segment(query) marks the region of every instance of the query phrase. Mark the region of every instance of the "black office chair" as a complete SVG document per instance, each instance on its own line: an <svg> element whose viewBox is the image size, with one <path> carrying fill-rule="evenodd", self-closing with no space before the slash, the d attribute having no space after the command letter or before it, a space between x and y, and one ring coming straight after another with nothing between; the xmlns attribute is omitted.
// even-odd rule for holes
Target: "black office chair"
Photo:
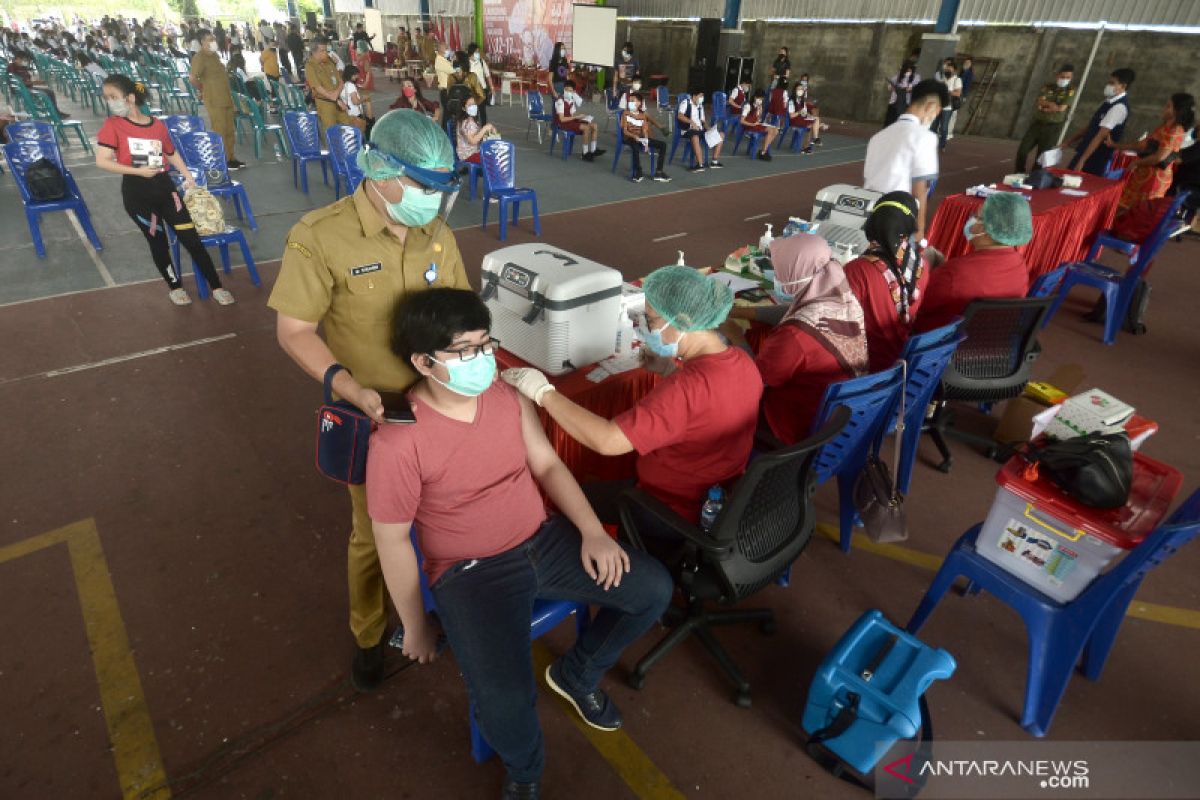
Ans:
<svg viewBox="0 0 1200 800"><path fill-rule="evenodd" d="M1035 335L1055 298L1051 296L1010 299L975 300L966 307L961 330L966 338L958 347L942 378L936 399L936 405L928 430L943 460L937 467L941 472L949 472L953 460L944 437L950 436L982 446L993 459L998 453L998 444L991 439L961 431L953 427L954 413L946 406L949 401L990 404L1019 396L1028 382L1032 364L1040 352Z"/></svg>
<svg viewBox="0 0 1200 800"><path fill-rule="evenodd" d="M631 686L641 689L647 671L693 632L735 684L735 702L744 708L750 705L750 685L711 631L713 625L759 622L764 633L773 633L775 625L771 609L706 610L709 602L725 607L732 606L774 582L792 564L810 540L816 523L812 500L817 482L813 466L821 447L834 438L850 417L848 409L839 407L817 434L796 445L761 455L751 461L744 475L739 479L711 530L707 533L685 521L657 499L636 488L623 494L619 504L623 530L636 546L644 548L638 522L671 530L684 540L682 559L675 565L675 578L686 600L686 609L670 608L667 617L677 625L641 659L628 679Z"/></svg>

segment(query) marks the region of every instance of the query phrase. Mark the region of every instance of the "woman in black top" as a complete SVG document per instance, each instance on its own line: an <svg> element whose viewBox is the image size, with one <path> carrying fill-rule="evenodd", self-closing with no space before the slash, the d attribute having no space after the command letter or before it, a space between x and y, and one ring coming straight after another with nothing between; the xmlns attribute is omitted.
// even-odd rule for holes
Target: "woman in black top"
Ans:
<svg viewBox="0 0 1200 800"><path fill-rule="evenodd" d="M557 99L561 97L569 75L570 64L565 51L565 45L561 42L556 42L551 60L548 69L554 98Z"/></svg>
<svg viewBox="0 0 1200 800"><path fill-rule="evenodd" d="M781 87L786 88L788 82L790 78L790 72L791 66L789 58L789 48L785 47L781 47L778 55L772 65L772 69L774 77L771 88Z"/></svg>

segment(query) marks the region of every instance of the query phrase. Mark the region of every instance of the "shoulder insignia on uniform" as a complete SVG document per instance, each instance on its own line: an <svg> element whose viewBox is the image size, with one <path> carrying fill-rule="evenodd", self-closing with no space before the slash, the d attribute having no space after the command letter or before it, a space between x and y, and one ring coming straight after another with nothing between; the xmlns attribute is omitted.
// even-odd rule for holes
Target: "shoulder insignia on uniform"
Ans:
<svg viewBox="0 0 1200 800"><path fill-rule="evenodd" d="M293 249L299 252L307 258L311 258L313 253L304 245L298 242L292 241L288 241L286 246L290 249Z"/></svg>

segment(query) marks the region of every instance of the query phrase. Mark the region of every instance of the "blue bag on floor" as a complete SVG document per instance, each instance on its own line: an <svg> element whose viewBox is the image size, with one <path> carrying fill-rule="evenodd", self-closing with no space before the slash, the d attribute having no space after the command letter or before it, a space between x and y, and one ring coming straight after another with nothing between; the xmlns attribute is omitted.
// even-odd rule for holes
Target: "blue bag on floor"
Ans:
<svg viewBox="0 0 1200 800"><path fill-rule="evenodd" d="M323 380L325 404L318 409L318 424L316 448L316 462L318 470L328 478L346 484L359 485L365 482L367 452L369 438L374 426L373 421L357 407L345 400L334 401L332 393L332 379L343 366L335 365L327 370Z"/></svg>
<svg viewBox="0 0 1200 800"><path fill-rule="evenodd" d="M950 678L956 667L955 659L945 650L931 648L889 622L879 610L870 610L851 627L820 666L810 688L801 726L809 737L806 749L812 757L839 777L872 787L871 771L899 740L910 739L922 732L919 752L901 768L905 775L919 776L921 758L927 761L932 743L932 726L923 694L934 680Z"/></svg>

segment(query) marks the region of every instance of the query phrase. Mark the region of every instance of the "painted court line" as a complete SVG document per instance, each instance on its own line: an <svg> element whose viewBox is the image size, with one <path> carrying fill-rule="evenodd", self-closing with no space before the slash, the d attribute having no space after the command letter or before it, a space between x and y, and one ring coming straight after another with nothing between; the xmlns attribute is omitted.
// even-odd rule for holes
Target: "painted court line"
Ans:
<svg viewBox="0 0 1200 800"><path fill-rule="evenodd" d="M852 541L852 548L879 555L929 571L937 571L943 562L942 557L894 544L877 544L856 533ZM1127 610L1127 616L1160 623L1200 630L1200 611L1184 608L1142 602L1135 600ZM829 523L819 523L816 527L817 532L824 537L836 543L840 540L838 529Z"/></svg>
<svg viewBox="0 0 1200 800"><path fill-rule="evenodd" d="M73 210L68 210L67 217L84 247L98 271L105 286L110 288L116 286L116 283L107 267L100 257L98 252L93 248Z"/></svg>
<svg viewBox="0 0 1200 800"><path fill-rule="evenodd" d="M760 214L751 216L744 218L744 221L751 221L764 218L772 216L770 212L765 212Z"/></svg>
<svg viewBox="0 0 1200 800"><path fill-rule="evenodd" d="M672 784L670 780L646 755L622 728L611 732L600 731L589 726L581 720L565 699L554 695L555 700L577 728L641 800L681 800L686 796ZM553 654L542 642L533 642L533 657L535 670L539 683L544 685L544 675L548 666L556 659Z"/></svg>
<svg viewBox="0 0 1200 800"><path fill-rule="evenodd" d="M166 787L166 775L140 679L94 520L88 519L0 548L0 564L61 544L67 546L98 686L100 698L122 797L126 800L165 800L172 795Z"/></svg>
<svg viewBox="0 0 1200 800"><path fill-rule="evenodd" d="M686 232L678 233L652 239L651 241L655 243L666 241L679 238L685 237L689 234Z"/></svg>
<svg viewBox="0 0 1200 800"><path fill-rule="evenodd" d="M237 337L236 332L218 335L133 353L117 356L102 360L14 378L0 380L0 385L9 384L36 377L51 378L104 367L159 354L196 347Z"/></svg>

